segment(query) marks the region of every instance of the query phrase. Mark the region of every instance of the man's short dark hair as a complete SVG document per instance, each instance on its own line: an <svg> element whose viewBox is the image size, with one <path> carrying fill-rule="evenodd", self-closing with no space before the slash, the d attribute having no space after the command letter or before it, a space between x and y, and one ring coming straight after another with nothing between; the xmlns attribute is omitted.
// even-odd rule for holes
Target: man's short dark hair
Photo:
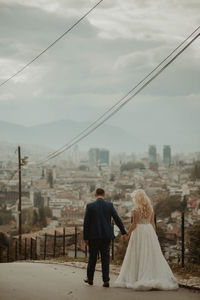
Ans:
<svg viewBox="0 0 200 300"><path fill-rule="evenodd" d="M95 193L96 193L97 196L104 196L105 194L105 193L104 189L101 188L97 188Z"/></svg>

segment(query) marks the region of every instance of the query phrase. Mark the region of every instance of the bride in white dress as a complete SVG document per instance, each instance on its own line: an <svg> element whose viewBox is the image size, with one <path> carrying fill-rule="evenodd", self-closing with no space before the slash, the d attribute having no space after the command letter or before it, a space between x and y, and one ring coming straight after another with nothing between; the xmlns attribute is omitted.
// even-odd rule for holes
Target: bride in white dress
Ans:
<svg viewBox="0 0 200 300"><path fill-rule="evenodd" d="M158 239L155 230L154 215L152 206L150 201L144 190L140 189L132 193L135 204L133 211L133 222L127 234L128 238L130 238L120 273L115 283L115 287L121 287L132 288L135 290L149 290L153 289L166 290L171 290L178 289L178 283L162 253Z"/></svg>

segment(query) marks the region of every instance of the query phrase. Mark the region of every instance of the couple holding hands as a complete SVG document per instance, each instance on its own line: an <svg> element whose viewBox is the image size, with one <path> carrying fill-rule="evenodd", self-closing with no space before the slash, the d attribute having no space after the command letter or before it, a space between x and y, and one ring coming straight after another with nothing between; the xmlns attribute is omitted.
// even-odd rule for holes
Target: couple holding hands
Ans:
<svg viewBox="0 0 200 300"><path fill-rule="evenodd" d="M89 248L89 259L87 269L87 278L83 280L90 285L93 285L93 280L98 253L100 252L101 258L103 282L103 287L110 287L109 281L110 243L114 236L113 230L111 224L112 217L121 232L123 239L129 239L129 241L119 275L114 284L115 287L122 287L131 288L135 290L149 290L153 289L164 290L173 290L178 289L178 283L162 253L156 232L153 209L150 200L143 189L135 190L131 195L134 201L134 206L132 210L133 218L133 222L127 232L112 203L104 200L105 192L102 188L98 188L95 193L96 201L87 204L84 220L84 239L85 243Z"/></svg>

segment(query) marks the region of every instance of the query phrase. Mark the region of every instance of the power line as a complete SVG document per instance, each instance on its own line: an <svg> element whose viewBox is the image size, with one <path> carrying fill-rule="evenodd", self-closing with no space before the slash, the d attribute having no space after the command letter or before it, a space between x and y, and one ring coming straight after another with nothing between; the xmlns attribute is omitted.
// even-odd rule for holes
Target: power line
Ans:
<svg viewBox="0 0 200 300"><path fill-rule="evenodd" d="M133 88L124 96L118 101L102 115L95 121L80 133L72 139L69 142L59 149L48 155L45 161L44 159L44 162L45 162L55 157L70 148L92 132L100 126L108 119L114 114L117 112L128 102L142 90L147 85L156 77L172 62L199 36L199 34L192 40L168 63L145 84L135 93L122 104L113 112L109 114L106 118L95 127L88 132L87 131L101 120L106 115L111 111L126 98L140 85L151 75L173 54L196 32L197 32L200 27L200 26L196 29L178 46L163 60L158 65ZM73 143L74 139L76 141Z"/></svg>
<svg viewBox="0 0 200 300"><path fill-rule="evenodd" d="M151 78L137 91L131 96L123 103L118 107L104 119L96 126L90 130L81 137L79 138L74 142L70 144L67 144L66 148L62 147L62 150L58 151L54 154L49 156L44 162L46 162L51 159L54 158L70 148L74 145L81 141L82 139L86 137L103 124L107 120L111 117L116 113L126 104L141 91L153 80L165 69L187 48L200 36L200 34L197 34L185 47L172 58L169 62ZM41 164L43 161L39 163Z"/></svg>
<svg viewBox="0 0 200 300"><path fill-rule="evenodd" d="M104 123L115 114L125 105L148 85L153 80L166 68L167 68L169 64L170 64L191 44L191 42L187 45L168 63L159 71L151 78L137 91L131 96L123 103L113 112L110 114L104 119L98 125L93 128L88 132L71 144L61 151L50 157L45 161L43 162L47 162L49 160L54 158L70 148L79 142L90 134L94 131ZM200 34L199 34L191 41L193 42Z"/></svg>
<svg viewBox="0 0 200 300"><path fill-rule="evenodd" d="M101 115L98 119L93 122L86 128L73 138L66 144L56 151L52 153L51 153L47 156L49 157L58 152L68 145L80 136L93 126L99 121L115 107L131 94L137 87L141 84L158 69L167 59L171 56L196 32L200 29L200 26L198 26L190 35L173 50L168 56L164 59L149 73L138 83L126 94L112 106Z"/></svg>
<svg viewBox="0 0 200 300"><path fill-rule="evenodd" d="M41 56L46 52L53 46L61 39L66 35L76 26L85 18L102 2L105 0L101 0L97 3L77 21L68 29L53 42L46 48L41 52L34 58L26 64L15 73L7 79L0 84L0 87L7 83L9 81L13 78L17 76L19 74L25 69L29 66Z"/></svg>

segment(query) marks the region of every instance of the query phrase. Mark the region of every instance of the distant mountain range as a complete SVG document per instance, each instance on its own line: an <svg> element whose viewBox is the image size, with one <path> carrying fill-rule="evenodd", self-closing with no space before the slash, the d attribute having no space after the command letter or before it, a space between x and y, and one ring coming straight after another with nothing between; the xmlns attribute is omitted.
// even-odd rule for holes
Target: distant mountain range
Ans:
<svg viewBox="0 0 200 300"><path fill-rule="evenodd" d="M87 122L78 122L71 120L60 120L60 121L28 127L11 123L0 121L0 141L10 142L13 143L39 145L56 149L62 146L75 136L79 134L83 130L91 124ZM94 132L79 143L80 150L87 150L92 147L97 147L106 148L112 151L117 152L139 152L147 150L143 144L139 141L134 138L130 133L119 127L108 125L103 125Z"/></svg>

